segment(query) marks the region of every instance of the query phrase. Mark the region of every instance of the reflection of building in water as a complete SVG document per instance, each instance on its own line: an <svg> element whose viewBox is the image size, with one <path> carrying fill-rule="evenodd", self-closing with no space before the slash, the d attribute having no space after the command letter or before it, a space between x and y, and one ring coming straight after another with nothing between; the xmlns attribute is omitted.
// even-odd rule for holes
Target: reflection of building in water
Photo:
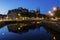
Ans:
<svg viewBox="0 0 60 40"><path fill-rule="evenodd" d="M14 24L8 25L8 28L9 32L19 33L17 34L22 33L24 33L30 31L28 30L33 30L37 28L40 28L40 26L43 26L38 24L38 25L35 24L31 25L33 24L29 25L18 23L16 24ZM55 31L48 28L45 29L50 33L48 34L53 34L53 40L57 40L60 39L59 36L60 38L60 34L56 33L55 32Z"/></svg>
<svg viewBox="0 0 60 40"><path fill-rule="evenodd" d="M53 36L52 40L60 40L60 33L52 29L48 28L47 29L48 25L45 29L47 30L48 34L52 34Z"/></svg>
<svg viewBox="0 0 60 40"><path fill-rule="evenodd" d="M46 15L40 14L40 10L35 11L34 10L32 11L31 12L25 8L18 8L18 9L13 9L13 10L10 10L8 11L8 14L3 16L3 18L5 19L5 18L8 19L9 18L9 19L12 18L12 19L19 19L19 20L17 20L19 22L22 18L24 21L25 19L29 19L30 18L31 20L34 19L32 23L27 25L27 24L15 24L15 25L8 25L8 29L10 31L18 33L27 32L29 29L35 29L36 27L40 27L40 24L39 24L40 22L37 21L38 20L38 18L46 19L45 20L43 20L43 22L46 20L47 24L45 23L42 26L44 25L45 28L47 28L47 29L52 29L50 31L53 32L56 37L59 37L60 35L59 36L57 36L57 34L54 33L55 31L60 32L60 29L59 26L57 26L55 25L55 22L52 22L57 20L57 17L60 17L59 13L60 13L60 9L56 10L56 8L54 8L54 16L57 16L55 18L51 18L51 17L47 16ZM53 14L51 14L51 12L49 11L49 14L50 16L53 16ZM8 23L11 23L11 21L9 22L7 21L6 23L8 22ZM0 15L0 19L2 16ZM14 20L12 20L12 22L15 23L13 22ZM27 23L23 21L24 23ZM52 38L55 39L55 37ZM36 21L34 22L34 20ZM48 21L50 21L49 23ZM37 25L38 23L39 25ZM55 15L55 14L57 14ZM34 23L36 23L34 24ZM58 40L58 39L56 38ZM57 13L58 13L58 14ZM36 17L36 18L35 17ZM35 18L35 19L34 18ZM50 19L51 18L51 19ZM56 18L56 19L55 19ZM36 19L36 20L35 20ZM27 22L28 23L28 22ZM51 22L51 23L50 23ZM56 24L57 24L57 23ZM33 25L32 24L33 24ZM53 26L54 25L54 26ZM48 28L47 28L48 27ZM48 30L49 31L49 30ZM53 30L53 31L52 31ZM50 33L50 32L49 32Z"/></svg>
<svg viewBox="0 0 60 40"><path fill-rule="evenodd" d="M39 23L38 25L34 24L33 25L31 24L28 25L26 24L17 23L17 24L8 25L8 29L10 32L21 33L27 32L29 29L34 29L40 27Z"/></svg>

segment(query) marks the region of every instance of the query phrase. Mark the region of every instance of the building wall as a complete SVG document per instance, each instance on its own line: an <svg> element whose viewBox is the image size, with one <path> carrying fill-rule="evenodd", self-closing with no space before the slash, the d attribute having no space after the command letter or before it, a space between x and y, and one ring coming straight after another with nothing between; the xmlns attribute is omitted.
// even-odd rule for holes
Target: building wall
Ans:
<svg viewBox="0 0 60 40"><path fill-rule="evenodd" d="M19 16L16 14L19 14L15 11L10 11L9 13L8 11L8 15L7 13L8 17L13 18L17 18Z"/></svg>

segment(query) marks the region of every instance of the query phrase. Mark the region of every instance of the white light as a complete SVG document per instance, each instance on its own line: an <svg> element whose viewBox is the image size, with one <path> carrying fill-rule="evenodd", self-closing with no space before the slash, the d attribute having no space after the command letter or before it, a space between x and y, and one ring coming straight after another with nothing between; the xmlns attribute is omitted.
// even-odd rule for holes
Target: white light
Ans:
<svg viewBox="0 0 60 40"><path fill-rule="evenodd" d="M48 11L48 14L51 16L55 15L50 11Z"/></svg>
<svg viewBox="0 0 60 40"><path fill-rule="evenodd" d="M48 11L48 13L51 13L51 11Z"/></svg>
<svg viewBox="0 0 60 40"><path fill-rule="evenodd" d="M52 12L50 15L53 16Z"/></svg>
<svg viewBox="0 0 60 40"><path fill-rule="evenodd" d="M20 14L17 15L20 16Z"/></svg>
<svg viewBox="0 0 60 40"><path fill-rule="evenodd" d="M21 28L18 28L19 31Z"/></svg>
<svg viewBox="0 0 60 40"><path fill-rule="evenodd" d="M55 40L56 38L54 35L53 39Z"/></svg>
<svg viewBox="0 0 60 40"><path fill-rule="evenodd" d="M57 8L55 7L53 7L53 11L57 11Z"/></svg>
<svg viewBox="0 0 60 40"><path fill-rule="evenodd" d="M37 22L38 25L40 22Z"/></svg>
<svg viewBox="0 0 60 40"><path fill-rule="evenodd" d="M21 19L24 20L24 18Z"/></svg>

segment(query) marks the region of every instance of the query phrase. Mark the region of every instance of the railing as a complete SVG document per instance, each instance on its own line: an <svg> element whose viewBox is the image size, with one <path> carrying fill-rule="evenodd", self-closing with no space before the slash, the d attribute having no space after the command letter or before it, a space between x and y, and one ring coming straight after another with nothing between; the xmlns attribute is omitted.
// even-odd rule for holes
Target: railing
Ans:
<svg viewBox="0 0 60 40"><path fill-rule="evenodd" d="M12 18L6 18L0 19L0 23L2 21L19 21L28 20L32 21L33 20L37 21L35 20L47 20L46 18L38 18L40 17L32 18L26 17L23 17L19 18L10 19ZM50 19L50 21L56 21L60 20L60 18L53 18L49 18L48 21Z"/></svg>

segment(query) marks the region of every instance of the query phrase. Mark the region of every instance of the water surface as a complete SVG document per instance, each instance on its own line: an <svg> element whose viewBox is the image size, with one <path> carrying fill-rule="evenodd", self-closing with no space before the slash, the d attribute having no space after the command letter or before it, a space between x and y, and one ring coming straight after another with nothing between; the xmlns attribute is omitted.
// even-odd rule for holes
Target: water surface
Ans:
<svg viewBox="0 0 60 40"><path fill-rule="evenodd" d="M22 34L11 32L9 32L7 26L4 26L4 27L0 29L0 40L52 40L53 34L49 34L45 28L43 27L37 28L33 30L29 29L28 32L22 33Z"/></svg>

